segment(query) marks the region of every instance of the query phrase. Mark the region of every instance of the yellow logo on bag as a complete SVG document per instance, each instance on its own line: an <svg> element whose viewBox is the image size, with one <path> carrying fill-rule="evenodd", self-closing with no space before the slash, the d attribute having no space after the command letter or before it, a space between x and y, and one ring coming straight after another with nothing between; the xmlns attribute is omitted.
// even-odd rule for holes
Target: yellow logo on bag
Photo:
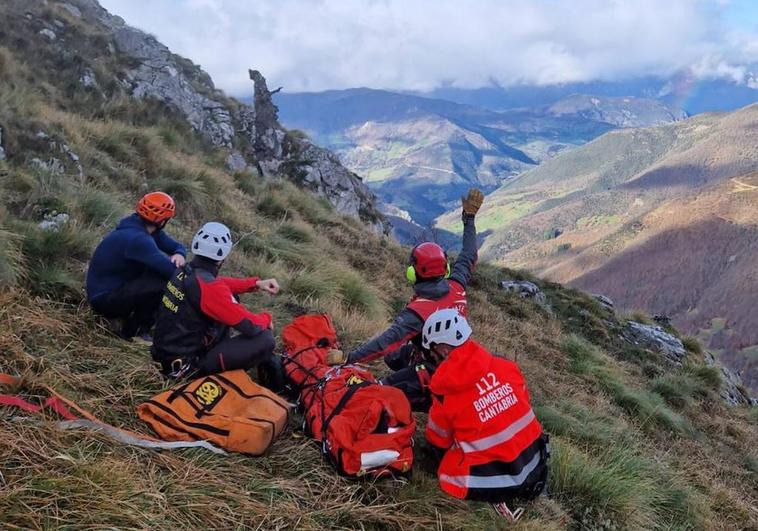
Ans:
<svg viewBox="0 0 758 531"><path fill-rule="evenodd" d="M215 382L211 380L206 380L193 392L199 403L205 406L211 406L220 399L223 393L223 389Z"/></svg>
<svg viewBox="0 0 758 531"><path fill-rule="evenodd" d="M355 375L351 375L345 383L349 386L360 384L364 382L365 381L361 378Z"/></svg>

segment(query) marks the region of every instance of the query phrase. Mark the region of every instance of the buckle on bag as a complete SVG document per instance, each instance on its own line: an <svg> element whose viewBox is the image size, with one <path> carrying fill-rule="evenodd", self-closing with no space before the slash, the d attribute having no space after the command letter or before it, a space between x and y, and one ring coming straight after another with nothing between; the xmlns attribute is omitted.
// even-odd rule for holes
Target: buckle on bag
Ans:
<svg viewBox="0 0 758 531"><path fill-rule="evenodd" d="M177 358L172 360L169 366L168 375L170 378L179 379L183 378L189 374L192 370L192 365L183 358Z"/></svg>

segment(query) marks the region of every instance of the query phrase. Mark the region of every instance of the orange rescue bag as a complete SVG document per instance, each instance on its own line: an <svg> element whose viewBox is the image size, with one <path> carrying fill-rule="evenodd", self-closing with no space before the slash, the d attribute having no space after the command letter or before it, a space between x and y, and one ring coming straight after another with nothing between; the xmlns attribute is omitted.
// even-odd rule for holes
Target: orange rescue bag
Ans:
<svg viewBox="0 0 758 531"><path fill-rule="evenodd" d="M181 441L206 440L221 448L256 456L262 455L287 426L289 407L286 401L267 389L255 383L244 370L235 370L219 374L202 377L159 394L137 408L138 415L145 422L164 440Z"/></svg>
<svg viewBox="0 0 758 531"><path fill-rule="evenodd" d="M339 346L336 333L330 317L325 314L299 316L282 329L282 337L286 352L283 359L286 375L290 383L299 393L305 419L306 432L321 443L323 453L338 472L345 475L377 477L409 473L413 462L413 438L415 423L408 400L400 390L393 387L380 385L368 370L355 366L329 367L326 362L328 350Z"/></svg>

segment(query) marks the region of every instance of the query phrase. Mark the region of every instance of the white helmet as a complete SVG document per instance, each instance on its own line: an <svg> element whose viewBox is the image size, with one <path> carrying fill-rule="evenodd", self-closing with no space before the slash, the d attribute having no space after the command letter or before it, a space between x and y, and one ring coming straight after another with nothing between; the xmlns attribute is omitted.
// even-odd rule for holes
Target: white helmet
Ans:
<svg viewBox="0 0 758 531"><path fill-rule="evenodd" d="M217 261L224 260L229 254L232 248L232 241L230 231L224 224L216 222L208 222L201 227L192 239L192 249L193 254L211 259Z"/></svg>
<svg viewBox="0 0 758 531"><path fill-rule="evenodd" d="M428 349L434 344L445 344L453 346L459 346L466 342L472 333L472 330L466 319L455 309L442 309L435 312L427 319L423 326L422 335L422 344L423 348Z"/></svg>

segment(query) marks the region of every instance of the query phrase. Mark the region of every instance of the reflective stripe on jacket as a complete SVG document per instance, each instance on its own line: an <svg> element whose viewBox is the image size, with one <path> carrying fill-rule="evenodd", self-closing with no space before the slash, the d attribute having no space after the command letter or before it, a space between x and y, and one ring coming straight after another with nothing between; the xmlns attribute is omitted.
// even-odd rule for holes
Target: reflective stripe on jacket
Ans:
<svg viewBox="0 0 758 531"><path fill-rule="evenodd" d="M433 400L426 431L427 440L433 445L447 450L438 470L440 485L445 492L458 498L497 502L527 494L546 472L546 449L541 427L531 407L528 393L522 373L514 362L494 356L473 340L469 341L451 352L447 359L440 364L430 381Z"/></svg>

